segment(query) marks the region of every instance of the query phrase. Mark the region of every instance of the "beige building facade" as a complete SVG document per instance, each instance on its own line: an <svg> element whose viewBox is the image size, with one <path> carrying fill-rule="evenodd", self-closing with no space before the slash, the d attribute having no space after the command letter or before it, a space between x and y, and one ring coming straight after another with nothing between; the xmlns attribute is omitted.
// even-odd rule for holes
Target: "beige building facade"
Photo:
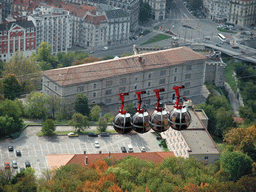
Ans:
<svg viewBox="0 0 256 192"><path fill-rule="evenodd" d="M166 7L166 0L143 0L143 2L145 2L149 4L151 6L152 10L152 19L157 20L155 21L160 21L165 19Z"/></svg>
<svg viewBox="0 0 256 192"><path fill-rule="evenodd" d="M182 90L182 95L189 97L197 97L202 95L202 88L205 81L206 67L205 63L207 58L200 54L195 52L188 48L184 47L177 48L148 53L121 58L74 66L70 67L51 70L43 72L42 92L49 94L53 94L67 100L69 104L73 104L77 94L81 93L88 96L89 104L103 104L107 110L117 111L120 106L120 101L118 93L127 92L131 94L125 97L126 102L133 103L137 102L136 92L145 89L146 93L143 97L143 103L150 105L155 104L156 100L154 89L165 88L165 92L161 93L162 100L166 102L175 98L175 94L172 86L185 85L186 89ZM218 68L225 73L225 68Z"/></svg>

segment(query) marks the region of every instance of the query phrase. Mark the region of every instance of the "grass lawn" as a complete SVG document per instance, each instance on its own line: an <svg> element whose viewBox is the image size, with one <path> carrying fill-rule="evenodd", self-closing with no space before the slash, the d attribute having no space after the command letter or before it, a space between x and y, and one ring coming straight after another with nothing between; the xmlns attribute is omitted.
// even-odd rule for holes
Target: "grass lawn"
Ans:
<svg viewBox="0 0 256 192"><path fill-rule="evenodd" d="M237 32L232 31L219 28L216 29L221 32L231 33L235 33L236 35Z"/></svg>
<svg viewBox="0 0 256 192"><path fill-rule="evenodd" d="M171 38L172 37L163 34L159 34L149 39L145 42L140 45L144 45L156 42Z"/></svg>
<svg viewBox="0 0 256 192"><path fill-rule="evenodd" d="M229 63L225 63L227 64L226 73L225 79L226 81L230 86L234 92L235 94L237 91L237 86L235 80L233 76L233 68L232 64L228 62Z"/></svg>

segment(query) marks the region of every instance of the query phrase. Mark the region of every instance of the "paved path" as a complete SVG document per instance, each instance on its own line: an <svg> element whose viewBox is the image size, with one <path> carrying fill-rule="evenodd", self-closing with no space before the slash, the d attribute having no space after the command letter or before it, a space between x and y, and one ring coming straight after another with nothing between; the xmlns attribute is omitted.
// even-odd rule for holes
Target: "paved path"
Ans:
<svg viewBox="0 0 256 192"><path fill-rule="evenodd" d="M228 96L230 100L231 105L234 112L235 116L239 117L239 110L240 104L238 100L239 99L237 99L235 94L227 82L226 81L224 85L227 92L228 92Z"/></svg>

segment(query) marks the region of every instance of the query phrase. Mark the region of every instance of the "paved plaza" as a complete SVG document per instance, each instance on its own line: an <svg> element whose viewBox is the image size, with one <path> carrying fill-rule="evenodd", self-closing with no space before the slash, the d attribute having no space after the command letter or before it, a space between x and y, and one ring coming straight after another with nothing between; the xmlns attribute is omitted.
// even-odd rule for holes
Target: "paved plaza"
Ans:
<svg viewBox="0 0 256 192"><path fill-rule="evenodd" d="M128 144L132 144L135 152L140 152L140 147L144 146L148 152L154 152L163 151L163 149L158 146L158 142L155 135L151 131L147 133L143 134L130 134L126 135L116 134L111 134L110 137L90 137L87 135L81 135L78 137L59 136L55 136L49 137L45 136L39 137L35 134L41 130L41 126L30 126L22 132L21 136L17 139L6 139L0 141L0 167L2 167L7 160L11 165L13 160L16 160L18 163L18 169L14 170L19 172L20 168L25 168L25 161L29 161L31 163L31 167L35 169L37 177L41 175L43 170L48 169L48 167L46 159L46 155L59 154L83 154L86 150L86 153L91 154L100 153L98 152L107 153L109 152L114 153L121 153L121 146L125 146L127 149ZM57 130L68 130L72 131L72 127L65 126L67 127L58 127ZM14 148L14 152L8 152L8 145L12 145ZM99 141L100 147L96 148L94 145L95 140ZM17 157L15 151L20 149L21 153L21 156Z"/></svg>

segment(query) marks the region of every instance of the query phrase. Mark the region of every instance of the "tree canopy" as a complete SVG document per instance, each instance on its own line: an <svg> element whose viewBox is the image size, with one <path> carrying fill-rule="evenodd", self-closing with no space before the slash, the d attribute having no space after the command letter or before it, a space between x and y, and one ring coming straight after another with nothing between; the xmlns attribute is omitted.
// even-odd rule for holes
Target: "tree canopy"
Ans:
<svg viewBox="0 0 256 192"><path fill-rule="evenodd" d="M81 113L82 115L86 115L88 118L90 114L90 110L88 102L88 97L82 94L77 94L74 104L75 104L74 108L77 113Z"/></svg>
<svg viewBox="0 0 256 192"><path fill-rule="evenodd" d="M21 86L16 77L14 74L9 74L8 76L4 78L3 82L4 92L4 97L7 99L13 100L18 97L22 94L22 90Z"/></svg>

